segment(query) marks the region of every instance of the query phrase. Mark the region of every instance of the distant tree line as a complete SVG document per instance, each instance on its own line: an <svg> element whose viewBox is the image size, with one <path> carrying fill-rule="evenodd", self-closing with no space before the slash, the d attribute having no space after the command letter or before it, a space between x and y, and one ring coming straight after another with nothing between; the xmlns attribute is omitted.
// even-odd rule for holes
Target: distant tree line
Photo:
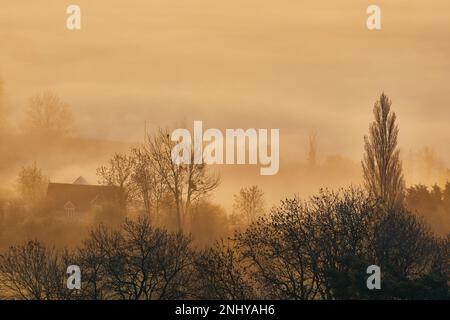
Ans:
<svg viewBox="0 0 450 320"><path fill-rule="evenodd" d="M450 218L450 182L447 182L444 188L442 188L436 185L429 187L420 184L409 187L406 191L405 203L408 208L419 216L437 233L444 236L449 232Z"/></svg>

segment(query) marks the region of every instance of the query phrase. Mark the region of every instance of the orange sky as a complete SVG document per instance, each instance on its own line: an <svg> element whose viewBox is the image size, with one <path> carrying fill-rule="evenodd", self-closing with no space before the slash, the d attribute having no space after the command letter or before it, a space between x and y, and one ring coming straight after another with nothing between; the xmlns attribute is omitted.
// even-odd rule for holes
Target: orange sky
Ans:
<svg viewBox="0 0 450 320"><path fill-rule="evenodd" d="M84 0L71 1L51 0L28 1L20 0L2 0L0 12L0 73L6 84L7 102L12 117L19 118L29 96L46 89L54 90L73 107L80 132L87 136L132 141L142 139L144 118L152 127L202 119L206 127L234 128L239 127L280 128L284 157L303 157L308 133L317 132L322 150L328 153L339 153L358 161L362 153L362 137L367 132L373 103L382 89L390 96L400 124L400 143L403 150L430 145L449 162L450 77L450 0L414 0L376 1L382 7L382 31L366 30L366 9L371 1L227 0L156 0L152 1ZM75 2L82 9L82 31L68 31L65 27L66 7Z"/></svg>

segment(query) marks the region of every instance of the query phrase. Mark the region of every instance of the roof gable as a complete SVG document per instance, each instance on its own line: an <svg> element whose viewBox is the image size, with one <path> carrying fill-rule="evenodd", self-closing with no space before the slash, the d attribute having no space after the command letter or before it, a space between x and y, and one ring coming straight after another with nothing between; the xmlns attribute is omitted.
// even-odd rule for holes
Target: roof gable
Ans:
<svg viewBox="0 0 450 320"><path fill-rule="evenodd" d="M89 184L84 177L80 176L72 183L74 184L83 185L87 185Z"/></svg>

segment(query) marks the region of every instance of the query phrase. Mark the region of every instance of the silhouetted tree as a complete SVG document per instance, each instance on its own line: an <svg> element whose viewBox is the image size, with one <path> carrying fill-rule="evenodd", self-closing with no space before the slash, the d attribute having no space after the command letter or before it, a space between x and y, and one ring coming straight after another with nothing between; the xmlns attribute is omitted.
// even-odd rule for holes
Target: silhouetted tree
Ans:
<svg viewBox="0 0 450 320"><path fill-rule="evenodd" d="M388 209L402 204L405 189L399 150L397 146L398 130L395 113L391 113L391 102L387 96L383 93L375 104L373 111L375 119L375 121L370 124L369 135L364 137L365 145L365 150L364 159L362 163L365 182L367 190L371 195L380 200Z"/></svg>
<svg viewBox="0 0 450 320"><path fill-rule="evenodd" d="M431 189L424 185L415 185L407 188L405 200L406 207L423 218L436 233L442 236L446 236L450 231L449 224L450 226L450 183L447 183L445 188L441 189L438 185L434 185Z"/></svg>
<svg viewBox="0 0 450 320"><path fill-rule="evenodd" d="M447 282L450 277L448 266L450 259L449 251L447 247L448 241L434 237L424 223L414 215L402 208L394 208L384 215L375 227L373 246L377 265L381 266L383 273L383 289L380 293L380 297L390 299L394 298L409 299L440 298L448 298L449 294ZM431 281L424 281L426 279Z"/></svg>
<svg viewBox="0 0 450 320"><path fill-rule="evenodd" d="M127 220L119 230L115 230L102 226L92 231L90 236L78 253L83 270L88 275L83 278L83 285L88 291L88 297L99 299L107 298L112 299L148 300L153 299L175 299L188 298L192 293L191 287L193 274L192 270L195 254L190 247L191 239L180 233L169 233L164 230L152 228L148 217L144 216L135 221Z"/></svg>
<svg viewBox="0 0 450 320"><path fill-rule="evenodd" d="M208 197L213 190L219 185L220 179L208 172L206 164L177 164L173 162L171 154L173 148L176 144L171 139L168 131L160 129L156 134L149 134L145 144L140 147L131 149L130 154L115 154L107 166L102 166L96 170L102 184L118 186L123 194L123 204L127 203L130 199L142 201L145 211L149 217L159 218L162 205L175 209L176 223L178 230L189 230L192 217L191 212L191 206Z"/></svg>
<svg viewBox="0 0 450 320"><path fill-rule="evenodd" d="M263 292L265 298L278 299L359 299L376 298L399 299L425 297L448 298L447 287L449 254L442 241L430 234L425 225L416 217L399 206L386 212L371 196L358 189L352 188L338 192L322 191L308 201L302 202L297 199L287 199L267 217L262 218L237 235L237 245L247 267L247 275L252 278L259 293ZM383 291L367 290L365 282L367 278L366 269L371 264L380 265L383 276ZM431 279L428 283L425 279Z"/></svg>
<svg viewBox="0 0 450 320"><path fill-rule="evenodd" d="M103 244L107 245L107 243L112 237L110 230L104 225L100 225L97 229L93 230L90 235L76 251L75 256L77 265L79 265L82 271L82 287L81 294L83 299L94 300L106 300L115 298L115 293L111 288L107 265L110 246L105 247Z"/></svg>
<svg viewBox="0 0 450 320"><path fill-rule="evenodd" d="M170 134L167 130L161 129L153 135L149 135L147 143L151 158L154 162L156 171L160 179L162 180L167 191L171 196L172 201L176 211L177 226L179 230L189 230L190 218L190 209L192 204L208 196L213 190L217 188L220 182L219 177L211 174L207 169L207 164L196 164L192 162L189 164L177 164L173 162L171 154L172 150L177 143L171 141ZM194 150L192 150L192 159L194 155Z"/></svg>
<svg viewBox="0 0 450 320"><path fill-rule="evenodd" d="M145 211L148 216L152 218L154 224L161 222L161 209L168 195L168 190L164 182L164 179L158 175L158 171L156 169L155 163L149 151L145 146L144 146L131 149L131 157L134 159L131 177L131 188L135 199L142 201Z"/></svg>
<svg viewBox="0 0 450 320"><path fill-rule="evenodd" d="M245 188L241 188L240 193L234 196L233 213L234 219L239 219L241 216L244 224L248 224L256 220L257 218L265 213L265 204L264 193L257 185Z"/></svg>
<svg viewBox="0 0 450 320"><path fill-rule="evenodd" d="M352 284L362 286L364 282L357 281L356 276L361 278L365 270L354 268L355 265L367 264L368 241L371 237L371 224L377 212L374 203L359 190L352 189L339 193L324 191L307 202L301 202L298 198L284 200L279 207L273 209L268 218L263 218L253 224L243 233L238 236L238 242L244 256L249 259L254 267L253 273L266 292L269 298L282 299L326 299L347 297L352 290Z"/></svg>
<svg viewBox="0 0 450 320"><path fill-rule="evenodd" d="M66 286L66 267L62 253L53 249L49 249L37 241L30 241L23 245L12 246L4 253L0 255L0 286L6 298L30 299L37 300L60 299L66 299L70 297L70 293Z"/></svg>
<svg viewBox="0 0 450 320"><path fill-rule="evenodd" d="M127 154L115 153L113 157L109 161L108 165L97 168L97 175L99 178L99 183L110 186L115 186L119 188L119 203L122 208L126 208L127 203L131 198L131 176L134 163L134 158Z"/></svg>
<svg viewBox="0 0 450 320"><path fill-rule="evenodd" d="M39 94L31 96L29 105L26 111L25 118L23 124L24 129L29 132L48 135L49 136L56 137L65 136L73 133L74 127L74 118L71 110L68 104L64 102L55 94L49 91Z"/></svg>
<svg viewBox="0 0 450 320"><path fill-rule="evenodd" d="M46 194L48 183L48 179L42 174L42 170L36 166L36 163L31 166L27 167L23 167L19 173L17 180L17 188L20 195L25 204L33 206L38 204L43 201Z"/></svg>

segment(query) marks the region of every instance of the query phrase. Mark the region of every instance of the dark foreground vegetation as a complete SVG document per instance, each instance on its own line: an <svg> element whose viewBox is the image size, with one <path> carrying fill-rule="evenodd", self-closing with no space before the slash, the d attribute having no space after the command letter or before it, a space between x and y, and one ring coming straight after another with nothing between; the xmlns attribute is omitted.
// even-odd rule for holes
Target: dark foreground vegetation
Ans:
<svg viewBox="0 0 450 320"><path fill-rule="evenodd" d="M395 299L449 299L449 281L450 238L439 238L433 235L419 219L403 208L384 210L363 191L355 187L337 192L322 191L316 196L305 202L295 198L284 200L266 216L258 219L243 231L237 231L233 238L217 242L214 246L202 250L193 245L191 237L180 232L172 233L152 226L148 218L142 217L135 220L127 220L118 228L100 226L93 230L80 247L73 250L54 249L35 241L11 247L0 256L0 286L4 298L37 299L192 299L361 299L372 298ZM72 264L80 265L82 272L82 289L69 291L66 287L66 267ZM382 290L368 290L366 286L366 268L373 264L380 265L382 272Z"/></svg>

